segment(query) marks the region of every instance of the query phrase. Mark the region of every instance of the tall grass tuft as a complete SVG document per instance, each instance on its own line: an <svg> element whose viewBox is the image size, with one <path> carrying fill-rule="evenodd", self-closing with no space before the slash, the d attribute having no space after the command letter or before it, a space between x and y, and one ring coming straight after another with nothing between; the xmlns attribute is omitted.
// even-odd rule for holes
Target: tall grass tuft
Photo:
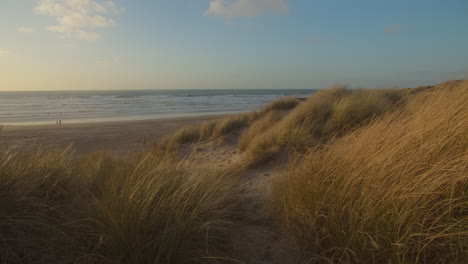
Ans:
<svg viewBox="0 0 468 264"><path fill-rule="evenodd" d="M269 113L279 111L279 112L284 111L288 111L293 109L298 105L301 103L297 98L292 96L287 96L289 97L283 97L273 101L267 104L261 108L260 113L261 114Z"/></svg>
<svg viewBox="0 0 468 264"><path fill-rule="evenodd" d="M233 133L238 134L245 128L249 126L259 119L264 121L269 120L274 121L270 118L275 115L283 116L285 112L295 108L300 102L299 100L293 97L284 97L271 102L258 111L242 114L233 115L214 121L206 122L198 126L190 126L181 128L163 142L163 146L167 149L171 149L178 146L189 143L194 143L219 138L228 134Z"/></svg>
<svg viewBox="0 0 468 264"><path fill-rule="evenodd" d="M281 120L289 112L285 111L271 111L264 114L258 119L254 122L240 134L238 142L238 149L241 151L245 151L253 138L258 134L262 134L269 130L273 126Z"/></svg>
<svg viewBox="0 0 468 264"><path fill-rule="evenodd" d="M0 157L0 263L47 263L66 262L83 257L81 246L76 244L70 237L68 233L63 232L64 224L68 222L67 213L74 202L72 190L76 189L75 184L73 170L70 165L70 150L60 151L43 151L31 148L22 153L4 153Z"/></svg>
<svg viewBox="0 0 468 264"><path fill-rule="evenodd" d="M221 137L231 133L237 133L257 119L257 111L244 114L238 114L217 120L204 123L198 126L191 126L183 127L175 132L175 133L163 141L162 146L166 149L170 150L184 144L200 142Z"/></svg>
<svg viewBox="0 0 468 264"><path fill-rule="evenodd" d="M283 228L283 232L296 242L303 252L304 261L312 263L463 263L467 260L468 230L468 88L466 84L455 89L437 89L426 92L409 99L407 106L382 117L344 137L330 142L325 146L309 150L306 156L291 163L287 172L276 179L273 185L273 205Z"/></svg>
<svg viewBox="0 0 468 264"><path fill-rule="evenodd" d="M256 129L253 124L253 131L247 131L242 139L241 150L245 150L247 163L256 165L272 157L286 147L296 151L304 152L310 147L323 143L332 138L343 135L369 122L376 117L392 111L395 107L404 97L404 92L400 90L348 90L344 87L337 86L327 90L322 90L309 97L306 101L295 108L286 116L277 122L271 122L269 129Z"/></svg>
<svg viewBox="0 0 468 264"><path fill-rule="evenodd" d="M229 245L225 240L234 224L241 216L240 204L243 200L241 184L235 169L218 169L186 163L161 152L136 154L126 158L117 158L105 153L96 153L77 161L71 161L68 152L38 152L34 154L20 155L6 154L0 158L0 263L199 263L205 263L205 257L216 256L222 249L219 245Z"/></svg>

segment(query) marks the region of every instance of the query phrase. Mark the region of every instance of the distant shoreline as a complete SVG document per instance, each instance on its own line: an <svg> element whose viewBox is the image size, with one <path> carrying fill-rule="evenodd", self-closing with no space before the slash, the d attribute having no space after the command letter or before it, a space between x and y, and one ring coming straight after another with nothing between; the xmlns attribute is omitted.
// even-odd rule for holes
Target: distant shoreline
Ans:
<svg viewBox="0 0 468 264"><path fill-rule="evenodd" d="M74 154L80 156L97 150L107 150L116 154L124 154L145 148L150 148L154 142L160 141L174 133L178 129L185 126L197 125L207 121L215 120L230 115L249 112L247 109L243 111L225 111L190 113L181 113L133 116L125 116L110 118L101 118L85 120L72 120L62 119L61 125L57 125L54 120L41 122L5 123L0 134L0 149L7 150L19 150L26 149L32 146L39 146L47 149L51 148L62 149L69 145L74 145ZM297 97L302 101L307 98Z"/></svg>
<svg viewBox="0 0 468 264"><path fill-rule="evenodd" d="M222 116L241 113L245 113L249 111L218 111L214 112L188 113L182 113L160 114L150 115L128 116L104 117L100 118L78 119L56 119L62 122L61 126L66 125L93 124L123 122L121 123L144 121L168 120L173 119L181 119L197 117L201 117ZM2 125L5 127L31 127L48 126L57 127L56 120L49 120L45 121L20 122L8 123L0 123Z"/></svg>
<svg viewBox="0 0 468 264"><path fill-rule="evenodd" d="M113 91L51 92L42 92L8 93L0 95L0 125L55 125L60 119L62 124L81 123L113 122L118 121L146 120L212 115L232 114L246 112L260 108L270 101L286 96L307 97L316 92L315 90L245 90L241 91L229 90L219 90L159 91Z"/></svg>

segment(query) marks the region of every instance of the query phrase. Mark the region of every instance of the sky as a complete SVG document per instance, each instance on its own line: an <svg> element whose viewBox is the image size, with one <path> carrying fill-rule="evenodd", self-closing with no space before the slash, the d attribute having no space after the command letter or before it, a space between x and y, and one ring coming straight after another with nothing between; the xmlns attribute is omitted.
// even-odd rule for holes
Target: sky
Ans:
<svg viewBox="0 0 468 264"><path fill-rule="evenodd" d="M0 90L75 90L140 89L318 89L339 83L357 88L413 87L438 83L453 79L468 79L468 0L237 0L0 0Z"/></svg>

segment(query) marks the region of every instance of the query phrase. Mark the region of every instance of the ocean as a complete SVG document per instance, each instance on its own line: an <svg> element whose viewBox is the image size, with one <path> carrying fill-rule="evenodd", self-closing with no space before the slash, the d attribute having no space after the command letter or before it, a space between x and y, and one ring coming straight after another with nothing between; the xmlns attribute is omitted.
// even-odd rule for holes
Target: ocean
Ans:
<svg viewBox="0 0 468 264"><path fill-rule="evenodd" d="M147 90L107 91L48 91L0 92L0 124L7 125L23 125L54 124L60 119L63 124L114 121L141 120L223 114L240 113L258 109L268 102L284 96L296 96L302 98L309 96L317 90L272 89L242 90L215 89L217 90Z"/></svg>

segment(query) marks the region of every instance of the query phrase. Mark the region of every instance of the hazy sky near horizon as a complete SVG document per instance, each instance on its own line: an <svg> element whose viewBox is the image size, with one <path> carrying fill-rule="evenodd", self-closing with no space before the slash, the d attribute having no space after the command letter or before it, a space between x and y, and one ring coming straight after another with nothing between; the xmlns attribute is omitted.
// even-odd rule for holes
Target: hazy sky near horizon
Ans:
<svg viewBox="0 0 468 264"><path fill-rule="evenodd" d="M0 0L0 90L41 90L174 89L253 88L322 88L337 83L344 83L356 87L410 87L437 83L452 79L468 79L468 0L462 0L208 0Z"/></svg>

